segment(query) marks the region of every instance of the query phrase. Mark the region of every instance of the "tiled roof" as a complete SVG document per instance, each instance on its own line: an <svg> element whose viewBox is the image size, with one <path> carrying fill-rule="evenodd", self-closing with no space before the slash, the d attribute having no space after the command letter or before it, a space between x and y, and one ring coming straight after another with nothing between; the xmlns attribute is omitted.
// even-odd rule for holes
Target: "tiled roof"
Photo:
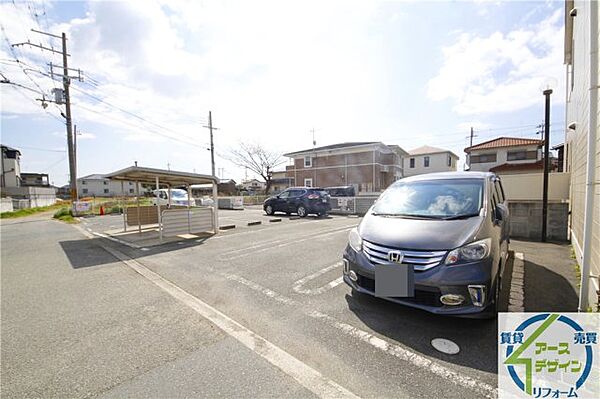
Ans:
<svg viewBox="0 0 600 399"><path fill-rule="evenodd" d="M465 148L464 151L468 153L473 150L488 149L503 147L519 146L528 145L542 145L544 140L536 139L521 138L511 137L502 137L491 140Z"/></svg>
<svg viewBox="0 0 600 399"><path fill-rule="evenodd" d="M346 143L341 143L330 145L307 149L284 154L284 156L292 156L296 154L299 154L307 152L316 151L331 150L343 148L359 146L364 145L375 144L379 142L344 142Z"/></svg>

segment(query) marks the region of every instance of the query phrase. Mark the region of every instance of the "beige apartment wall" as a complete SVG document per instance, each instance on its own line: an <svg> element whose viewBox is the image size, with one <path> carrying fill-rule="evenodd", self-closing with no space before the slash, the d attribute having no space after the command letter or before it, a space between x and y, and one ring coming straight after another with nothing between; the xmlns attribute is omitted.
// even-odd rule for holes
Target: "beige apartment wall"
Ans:
<svg viewBox="0 0 600 399"><path fill-rule="evenodd" d="M504 174L500 176L506 197L509 201L528 200L542 200L543 192L543 173L521 173L517 174L507 175ZM569 195L570 173L549 173L548 198L551 201L565 201L569 200Z"/></svg>
<svg viewBox="0 0 600 399"><path fill-rule="evenodd" d="M573 80L572 91L570 78L567 85L567 105L565 125L576 122L576 130L566 129L566 142L568 146L567 171L571 173L571 236L577 259L581 264L582 258L583 234L585 214L585 195L586 183L589 124L589 90L591 73L599 74L600 70L590 71L590 28L589 21L591 9L591 3L587 1L575 1L575 7L578 11L577 16L573 18ZM596 245L600 240L600 179L600 136L597 136L595 159L595 169L594 202L592 232L592 249L590 274L596 276L600 275L600 245ZM591 278L590 283L590 303L596 303L594 291L599 288L597 279ZM600 37L600 32L594 33Z"/></svg>

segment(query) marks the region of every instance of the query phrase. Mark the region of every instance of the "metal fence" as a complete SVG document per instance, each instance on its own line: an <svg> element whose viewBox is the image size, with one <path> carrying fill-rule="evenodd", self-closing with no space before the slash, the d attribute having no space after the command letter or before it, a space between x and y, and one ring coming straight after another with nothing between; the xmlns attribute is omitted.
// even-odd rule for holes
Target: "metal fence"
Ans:
<svg viewBox="0 0 600 399"><path fill-rule="evenodd" d="M375 202L379 196L357 196L355 197L330 197L331 207L331 214L351 214L364 215Z"/></svg>
<svg viewBox="0 0 600 399"><path fill-rule="evenodd" d="M160 237L167 236L175 236L179 235L206 232L214 232L216 229L214 224L213 207L198 207L186 209L168 209L161 212L162 227L160 230Z"/></svg>

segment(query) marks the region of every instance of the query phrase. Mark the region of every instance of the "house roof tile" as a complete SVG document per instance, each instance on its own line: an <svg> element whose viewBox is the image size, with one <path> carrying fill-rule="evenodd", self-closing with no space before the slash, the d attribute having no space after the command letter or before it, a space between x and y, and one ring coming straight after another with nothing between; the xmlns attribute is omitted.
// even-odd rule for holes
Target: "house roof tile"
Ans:
<svg viewBox="0 0 600 399"><path fill-rule="evenodd" d="M467 154L473 150L488 149L504 147L520 146L527 145L542 145L544 141L539 139L520 138L514 137L501 137L494 139L465 148L464 150Z"/></svg>

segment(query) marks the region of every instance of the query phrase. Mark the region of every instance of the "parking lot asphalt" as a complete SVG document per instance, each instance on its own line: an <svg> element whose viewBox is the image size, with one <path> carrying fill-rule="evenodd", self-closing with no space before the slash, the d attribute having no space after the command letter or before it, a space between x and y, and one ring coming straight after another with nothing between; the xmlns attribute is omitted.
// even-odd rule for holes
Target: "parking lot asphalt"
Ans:
<svg viewBox="0 0 600 399"><path fill-rule="evenodd" d="M207 239L190 240L142 249L126 247L113 242L104 243L120 251L186 292L217 309L360 397L471 397L494 396L497 383L496 320L472 320L441 317L366 296L354 296L349 288L341 282L341 255L347 241L348 231L360 222L360 218L344 216L298 219L284 215L274 215L282 221L273 223L260 209L247 209L243 211L220 211L220 223L236 224L236 228ZM460 351L456 356L439 353L430 345L433 338L447 338L459 345ZM101 229L117 216L86 219L82 227L93 231ZM247 222L260 220L263 224L247 227ZM508 299L503 295L503 307Z"/></svg>

